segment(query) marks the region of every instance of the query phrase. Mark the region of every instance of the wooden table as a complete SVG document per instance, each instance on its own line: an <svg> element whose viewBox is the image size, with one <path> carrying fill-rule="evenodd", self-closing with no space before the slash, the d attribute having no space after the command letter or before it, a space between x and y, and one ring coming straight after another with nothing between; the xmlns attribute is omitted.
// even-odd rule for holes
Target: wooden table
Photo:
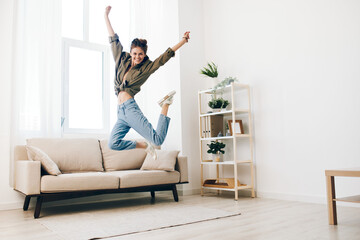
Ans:
<svg viewBox="0 0 360 240"><path fill-rule="evenodd" d="M360 177L360 168L352 168L354 169L349 169L329 170L325 170L326 181L327 189L327 200L328 208L329 224L332 225L337 225L336 203L336 201L351 202L360 203L360 196L354 196L343 198L336 199L335 188L335 181L334 176L341 177Z"/></svg>

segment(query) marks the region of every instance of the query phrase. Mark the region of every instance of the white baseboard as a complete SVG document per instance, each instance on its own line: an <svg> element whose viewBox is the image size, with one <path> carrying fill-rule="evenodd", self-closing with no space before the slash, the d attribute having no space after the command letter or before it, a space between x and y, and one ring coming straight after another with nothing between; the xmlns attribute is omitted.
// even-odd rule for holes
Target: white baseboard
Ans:
<svg viewBox="0 0 360 240"><path fill-rule="evenodd" d="M281 200L293 201L306 202L313 203L326 204L326 199L325 197L317 196L302 195L290 194L282 193L266 192L258 191L257 193L257 197L264 198L274 199Z"/></svg>
<svg viewBox="0 0 360 240"><path fill-rule="evenodd" d="M261 192L257 192L257 197L262 198L263 198L292 201L305 202L310 203L323 204L327 205L327 200L326 196L322 196L304 195L289 194L281 193ZM337 206L358 207L360 207L360 204L358 203L342 202L338 201L337 203L336 201Z"/></svg>
<svg viewBox="0 0 360 240"><path fill-rule="evenodd" d="M9 203L0 203L0 211L7 210L21 209L23 206L23 202L11 202Z"/></svg>
<svg viewBox="0 0 360 240"><path fill-rule="evenodd" d="M184 189L178 189L178 194L181 196L197 195L199 195L201 191L199 190L201 189L188 189L182 190Z"/></svg>

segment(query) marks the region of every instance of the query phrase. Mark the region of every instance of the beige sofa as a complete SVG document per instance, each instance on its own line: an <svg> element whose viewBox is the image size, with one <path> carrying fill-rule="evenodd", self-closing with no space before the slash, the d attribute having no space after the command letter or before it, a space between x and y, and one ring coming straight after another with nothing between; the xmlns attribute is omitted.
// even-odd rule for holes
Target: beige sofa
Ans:
<svg viewBox="0 0 360 240"><path fill-rule="evenodd" d="M176 157L176 161L174 171L154 170L141 170L142 165L146 156L145 150L137 149L122 151L113 151L108 148L107 144L107 140L89 139L39 138L27 139L27 146L37 147L47 154L57 165L62 174L58 175L51 175L46 173L41 166L41 162L29 160L26 146L16 146L14 155L15 163L15 184L14 189L24 194L25 198L23 209L27 211L31 197L38 197L34 214L35 219L39 217L42 203L43 202L110 193L131 192L151 192L151 197L155 198L155 191L172 191L175 201L178 201L176 184L188 183L188 174L187 157L181 156Z"/></svg>

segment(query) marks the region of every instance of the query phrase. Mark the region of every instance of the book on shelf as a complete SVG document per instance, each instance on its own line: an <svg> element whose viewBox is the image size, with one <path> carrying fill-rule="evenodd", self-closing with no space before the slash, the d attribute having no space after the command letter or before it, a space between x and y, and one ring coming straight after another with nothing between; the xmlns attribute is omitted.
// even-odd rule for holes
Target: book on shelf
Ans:
<svg viewBox="0 0 360 240"><path fill-rule="evenodd" d="M223 116L221 115L213 115L209 116L205 116L201 118L201 122L202 138L206 138L217 137L220 131L221 132L224 134L223 131Z"/></svg>

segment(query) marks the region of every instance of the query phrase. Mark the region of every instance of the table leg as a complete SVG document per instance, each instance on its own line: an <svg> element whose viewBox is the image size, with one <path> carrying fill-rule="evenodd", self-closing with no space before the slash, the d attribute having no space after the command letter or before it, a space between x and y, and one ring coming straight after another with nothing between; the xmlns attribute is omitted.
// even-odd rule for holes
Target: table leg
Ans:
<svg viewBox="0 0 360 240"><path fill-rule="evenodd" d="M327 194L328 213L329 220L329 224L332 225L337 225L337 220L336 205L336 201L333 200L336 198L335 189L335 185L334 176L326 176Z"/></svg>

